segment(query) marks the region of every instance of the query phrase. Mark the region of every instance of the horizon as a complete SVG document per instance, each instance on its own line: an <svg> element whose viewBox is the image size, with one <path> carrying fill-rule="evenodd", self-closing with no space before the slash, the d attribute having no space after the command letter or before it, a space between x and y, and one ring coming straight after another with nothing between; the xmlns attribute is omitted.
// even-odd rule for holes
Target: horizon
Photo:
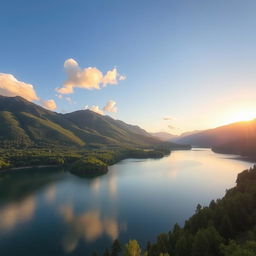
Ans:
<svg viewBox="0 0 256 256"><path fill-rule="evenodd" d="M172 133L168 131L159 131L153 132L149 131L143 127L140 126L136 124L131 123L127 123L128 125L137 126L144 130L150 134L159 133L164 133L175 136L181 136L187 133L191 133L195 132L198 133L209 130L219 128L219 127L231 125L237 123L243 123L256 121L256 117L249 120L245 120L237 121L230 123L224 124L219 126L213 127L206 129L202 130L191 130L183 132L179 134ZM27 100L21 96L4 96L0 94L0 96L10 98L20 98L27 101L28 102L35 104L38 106L50 111L54 112L58 114L66 114L75 112L80 111L89 111L95 113L99 115L102 115L101 113L98 113L93 110L88 108L73 110L69 112L66 112L64 113L53 110L48 109L34 102L31 102ZM123 121L124 122L123 120L119 119L107 114L102 114L104 115L102 116L107 116L114 119L115 120Z"/></svg>
<svg viewBox="0 0 256 256"><path fill-rule="evenodd" d="M108 4L103 1L89 2L78 0L74 3L69 1L45 1L37 4L30 0L23 4L16 0L2 2L3 13L0 18L0 26L2 37L0 44L1 57L0 64L0 93L6 96L19 95L46 108L63 113L86 108L101 114L106 114L129 123L137 125L150 132L167 132L173 134L180 134L188 131L209 129L238 121L249 120L256 117L256 91L255 80L256 54L255 50L256 36L253 32L256 24L255 10L256 6L255 1L224 1L207 2L200 0L193 3L184 0L177 2L164 1L160 4L153 1L134 1L124 2L112 1Z"/></svg>
<svg viewBox="0 0 256 256"><path fill-rule="evenodd" d="M130 0L126 1L114 0L43 0L1 0L0 24L0 251L6 256L196 256L223 256L256 255L256 109L256 0L217 0L213 1L197 0Z"/></svg>

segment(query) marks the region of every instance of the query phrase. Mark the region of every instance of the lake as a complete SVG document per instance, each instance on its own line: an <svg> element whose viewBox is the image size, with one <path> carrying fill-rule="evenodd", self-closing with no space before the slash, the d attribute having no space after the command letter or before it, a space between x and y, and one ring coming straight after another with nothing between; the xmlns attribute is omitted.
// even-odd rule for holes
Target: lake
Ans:
<svg viewBox="0 0 256 256"><path fill-rule="evenodd" d="M161 159L152 159L140 160L130 159L122 161L110 167L107 174L99 177L88 179L77 177L60 168L32 169L13 171L0 174L0 247L1 255L29 256L90 255L94 251L102 252L105 247L109 247L116 237L123 243L135 238L144 246L148 240L153 241L158 233L169 231L175 223L183 224L185 219L193 214L198 203L202 205L208 205L211 200L220 198L225 194L225 190L234 186L237 174L254 164L231 155L217 154L207 149L194 149L189 151L174 151L168 156Z"/></svg>

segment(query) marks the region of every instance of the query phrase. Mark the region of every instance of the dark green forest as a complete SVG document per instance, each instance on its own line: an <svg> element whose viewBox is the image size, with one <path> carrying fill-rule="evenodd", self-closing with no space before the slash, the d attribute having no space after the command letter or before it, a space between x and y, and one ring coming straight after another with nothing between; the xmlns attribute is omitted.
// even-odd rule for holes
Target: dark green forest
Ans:
<svg viewBox="0 0 256 256"><path fill-rule="evenodd" d="M123 159L130 158L160 158L170 153L170 149L167 147L160 147L152 149L135 148L107 147L92 148L88 149L84 148L68 147L55 147L48 148L32 148L22 149L10 148L8 149L4 148L0 149L0 170L18 167L37 166L63 166L72 172L78 174L102 174L107 172L107 166L112 165Z"/></svg>
<svg viewBox="0 0 256 256"><path fill-rule="evenodd" d="M158 235L155 242L148 242L146 248L143 249L136 240L131 240L123 246L120 245L119 241L115 241L110 249L105 249L104 256L112 255L113 256L121 255L130 256L137 256L141 255L150 256L238 256L256 256L256 164L255 166L238 174L235 187L227 190L225 196L221 199L211 201L208 207L204 207L197 205L195 214L186 221L183 228L176 224L170 232L164 233Z"/></svg>

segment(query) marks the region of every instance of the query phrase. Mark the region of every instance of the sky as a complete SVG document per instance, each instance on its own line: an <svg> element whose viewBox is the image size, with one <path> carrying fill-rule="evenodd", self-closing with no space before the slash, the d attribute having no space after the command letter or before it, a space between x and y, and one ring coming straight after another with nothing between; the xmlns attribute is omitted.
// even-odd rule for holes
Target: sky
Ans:
<svg viewBox="0 0 256 256"><path fill-rule="evenodd" d="M19 95L44 107L62 113L88 108L101 114L106 114L131 124L138 125L151 132L164 131L177 134L187 131L207 129L232 122L256 118L256 0L217 0L213 1L197 0L107 0L46 0L42 1L26 0L1 0L0 31L0 94L7 96Z"/></svg>

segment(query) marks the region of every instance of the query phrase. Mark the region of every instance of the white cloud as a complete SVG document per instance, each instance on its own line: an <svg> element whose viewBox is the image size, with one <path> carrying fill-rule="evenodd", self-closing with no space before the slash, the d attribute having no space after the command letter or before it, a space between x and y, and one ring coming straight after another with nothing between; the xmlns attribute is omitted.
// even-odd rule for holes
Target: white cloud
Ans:
<svg viewBox="0 0 256 256"><path fill-rule="evenodd" d="M36 92L34 89L33 85L23 82L18 80L11 74L0 73L0 94L4 96L10 97L19 96L29 101L39 101L42 106L50 110L55 110L57 106L54 100L47 100L45 101L41 99L37 96Z"/></svg>
<svg viewBox="0 0 256 256"><path fill-rule="evenodd" d="M53 111L54 110L57 108L55 101L53 99L47 100L46 101L42 100L41 101L41 105L45 108Z"/></svg>
<svg viewBox="0 0 256 256"><path fill-rule="evenodd" d="M108 71L104 77L103 76L102 82L105 87L108 84L110 84L114 85L118 83L117 78L118 80L118 73L116 68L115 68L112 70Z"/></svg>
<svg viewBox="0 0 256 256"><path fill-rule="evenodd" d="M168 125L168 128L172 130L175 130L176 128L174 126L170 125Z"/></svg>
<svg viewBox="0 0 256 256"><path fill-rule="evenodd" d="M105 87L108 84L115 85L119 82L117 81L126 79L126 77L119 74L116 68L107 72L105 75L98 69L95 67L90 67L82 69L79 65L75 59L69 58L64 63L64 67L67 74L67 79L64 83L61 88L56 89L58 93L63 94L70 94L74 92L74 88L81 88L91 90L97 89L101 89L101 86Z"/></svg>
<svg viewBox="0 0 256 256"><path fill-rule="evenodd" d="M39 99L33 87L33 85L23 82L22 82L18 80L11 74L0 73L0 94L4 96L12 97L16 96L20 96L24 98L29 101L39 100Z"/></svg>
<svg viewBox="0 0 256 256"><path fill-rule="evenodd" d="M105 111L115 113L117 112L116 102L112 100L108 101L103 109Z"/></svg>
<svg viewBox="0 0 256 256"><path fill-rule="evenodd" d="M101 115L104 115L104 111L99 108L99 106L95 105L91 106L89 109L92 111L97 113Z"/></svg>
<svg viewBox="0 0 256 256"><path fill-rule="evenodd" d="M11 74L0 73L0 93L1 95L9 97L20 96L29 101L39 101L43 107L48 108L46 109L54 110L56 109L56 105L53 99L44 101L40 99L37 95L35 90L34 89L33 85L23 82L18 80Z"/></svg>
<svg viewBox="0 0 256 256"><path fill-rule="evenodd" d="M126 76L122 75L120 75L119 78L120 82L121 81L126 79Z"/></svg>
<svg viewBox="0 0 256 256"><path fill-rule="evenodd" d="M99 106L95 105L94 105L90 107L87 104L84 108L84 109L88 109L102 115L104 115L106 111L107 112L116 113L117 111L116 102L112 100L109 100L106 104L102 109Z"/></svg>
<svg viewBox="0 0 256 256"><path fill-rule="evenodd" d="M163 116L163 120L172 120L173 118L169 116L165 116L164 118Z"/></svg>

